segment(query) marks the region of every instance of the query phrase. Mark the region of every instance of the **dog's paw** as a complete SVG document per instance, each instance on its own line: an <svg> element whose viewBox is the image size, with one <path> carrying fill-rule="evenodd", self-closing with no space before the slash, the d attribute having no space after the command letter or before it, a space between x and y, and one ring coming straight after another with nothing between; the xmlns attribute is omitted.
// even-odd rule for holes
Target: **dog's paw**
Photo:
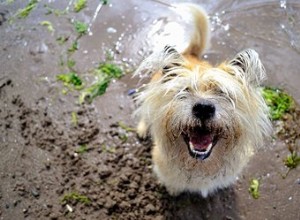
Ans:
<svg viewBox="0 0 300 220"><path fill-rule="evenodd" d="M181 192L174 188L170 187L166 187L167 189L168 194L173 197L176 197L180 195L181 193Z"/></svg>
<svg viewBox="0 0 300 220"><path fill-rule="evenodd" d="M137 128L137 133L139 138L143 140L147 139L148 135L148 127L145 122L144 120L141 120L138 125Z"/></svg>

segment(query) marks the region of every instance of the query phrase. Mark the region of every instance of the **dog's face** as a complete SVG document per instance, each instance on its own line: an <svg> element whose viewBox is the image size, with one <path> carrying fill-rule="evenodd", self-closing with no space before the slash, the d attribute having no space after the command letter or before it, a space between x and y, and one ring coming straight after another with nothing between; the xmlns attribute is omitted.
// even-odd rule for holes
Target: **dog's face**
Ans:
<svg viewBox="0 0 300 220"><path fill-rule="evenodd" d="M210 157L218 147L223 152L228 152L235 147L250 141L254 145L258 146L262 144L263 138L268 132L270 125L267 107L258 89L259 84L264 76L264 70L256 52L252 50L248 50L240 53L232 60L224 63L217 67L212 67L208 64L204 62L200 62L195 59L182 57L173 48L167 48L164 52L160 64L154 64L155 68L151 69L155 74L152 80L139 95L137 99L140 103L140 107L138 111L150 126L151 133L159 144L165 150L179 153L188 152L190 158L195 158L204 160ZM147 68L149 68L149 63L146 64Z"/></svg>

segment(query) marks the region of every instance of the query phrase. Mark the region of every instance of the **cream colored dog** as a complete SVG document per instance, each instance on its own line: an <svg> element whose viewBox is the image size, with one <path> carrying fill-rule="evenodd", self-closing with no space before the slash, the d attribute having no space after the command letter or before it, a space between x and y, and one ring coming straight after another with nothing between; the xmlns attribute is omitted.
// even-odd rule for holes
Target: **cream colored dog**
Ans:
<svg viewBox="0 0 300 220"><path fill-rule="evenodd" d="M259 90L259 85L265 76L265 72L257 53L250 49L238 53L234 58L215 67L204 61L198 59L209 43L209 24L206 13L200 8L193 4L174 5L177 12L190 14L193 18L194 29L189 45L182 51L177 51L174 47L166 46L161 52L150 55L139 67L136 74L145 73L152 74L152 80L140 90L136 99L139 106L136 112L140 120L137 130L140 137L144 137L150 132L154 142L152 154L153 160L153 168L159 179L166 187L170 195L176 195L184 191L199 192L205 197L217 189L226 187L233 183L238 175L246 165L254 151L263 145L263 139L269 135L271 126L268 115L268 109Z"/></svg>

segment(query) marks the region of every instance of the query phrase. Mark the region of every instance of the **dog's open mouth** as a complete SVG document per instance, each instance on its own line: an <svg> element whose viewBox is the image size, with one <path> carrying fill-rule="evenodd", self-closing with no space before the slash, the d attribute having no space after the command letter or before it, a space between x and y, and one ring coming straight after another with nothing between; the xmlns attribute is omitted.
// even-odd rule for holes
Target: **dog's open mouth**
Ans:
<svg viewBox="0 0 300 220"><path fill-rule="evenodd" d="M213 148L217 142L217 139L214 134L207 129L199 127L196 127L182 134L187 145L190 155L195 158L203 160L209 157L211 153Z"/></svg>

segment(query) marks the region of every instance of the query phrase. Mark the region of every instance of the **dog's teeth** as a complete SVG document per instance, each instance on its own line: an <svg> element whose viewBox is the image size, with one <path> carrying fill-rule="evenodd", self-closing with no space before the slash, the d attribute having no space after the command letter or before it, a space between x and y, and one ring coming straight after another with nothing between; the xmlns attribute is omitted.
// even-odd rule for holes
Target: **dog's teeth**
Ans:
<svg viewBox="0 0 300 220"><path fill-rule="evenodd" d="M207 149L208 152L212 147L212 144L211 142Z"/></svg>
<svg viewBox="0 0 300 220"><path fill-rule="evenodd" d="M192 143L190 142L189 141L190 148L193 152L193 153L201 155L207 154L211 149L212 147L212 143L210 143L206 150L207 151L202 152L195 150L195 149Z"/></svg>

